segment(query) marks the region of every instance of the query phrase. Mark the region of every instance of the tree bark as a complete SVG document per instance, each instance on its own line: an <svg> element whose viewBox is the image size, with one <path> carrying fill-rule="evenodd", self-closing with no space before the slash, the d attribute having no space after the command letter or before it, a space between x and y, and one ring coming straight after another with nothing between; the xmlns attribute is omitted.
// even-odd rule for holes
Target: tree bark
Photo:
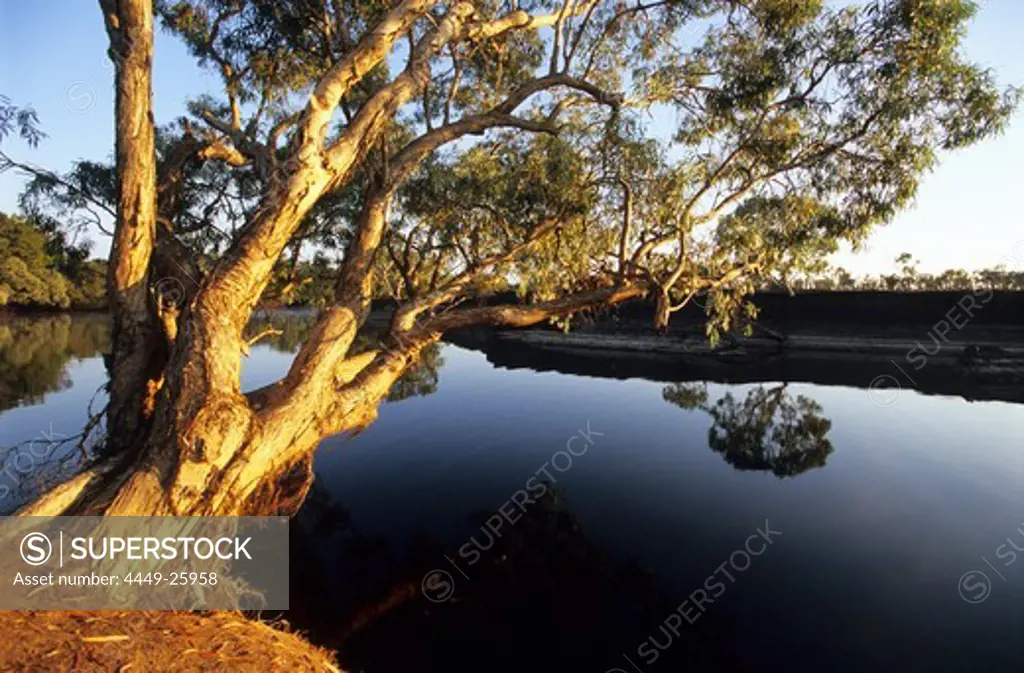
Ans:
<svg viewBox="0 0 1024 673"><path fill-rule="evenodd" d="M143 442L160 374L158 365L152 363L154 351L160 343L158 328L149 306L148 288L149 270L156 232L156 169L152 101L151 66L153 51L153 12L150 0L100 0L110 44L108 53L115 66L115 149L118 180L117 215L108 274L108 289L113 320L113 342L107 428L107 451L117 453L136 448Z"/></svg>
<svg viewBox="0 0 1024 673"><path fill-rule="evenodd" d="M669 324L671 317L671 301L668 289L659 286L656 292L656 302L653 320L653 327L656 333L660 335L667 335Z"/></svg>

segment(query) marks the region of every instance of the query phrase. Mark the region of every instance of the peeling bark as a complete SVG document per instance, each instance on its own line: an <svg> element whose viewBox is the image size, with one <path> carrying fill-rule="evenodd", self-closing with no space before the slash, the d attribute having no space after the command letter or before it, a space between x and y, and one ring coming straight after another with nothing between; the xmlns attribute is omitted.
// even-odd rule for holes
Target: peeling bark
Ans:
<svg viewBox="0 0 1024 673"><path fill-rule="evenodd" d="M117 453L138 448L145 437L148 420L144 410L153 407L147 397L152 387L147 383L159 376L159 367L153 365L153 355L160 342L158 328L149 307L148 287L149 269L156 233L156 174L151 77L153 49L153 20L152 3L145 0L100 0L110 44L108 53L115 66L115 149L118 180L117 215L108 275L108 288L114 329L108 414L108 452Z"/></svg>

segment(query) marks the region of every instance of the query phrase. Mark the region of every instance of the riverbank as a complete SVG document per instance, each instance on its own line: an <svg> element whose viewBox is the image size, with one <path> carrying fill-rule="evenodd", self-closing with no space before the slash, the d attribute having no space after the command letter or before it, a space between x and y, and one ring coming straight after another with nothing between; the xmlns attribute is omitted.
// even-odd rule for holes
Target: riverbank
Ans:
<svg viewBox="0 0 1024 673"><path fill-rule="evenodd" d="M252 620L233 612L196 613L163 611L64 611L26 612L0 611L0 631L10 636L0 639L0 662L4 671L71 671L75 672L284 670L322 673L339 671L332 654L275 625Z"/></svg>
<svg viewBox="0 0 1024 673"><path fill-rule="evenodd" d="M703 311L697 306L674 317L667 335L653 334L651 307L641 301L576 319L568 334L544 325L517 330L466 329L446 337L458 345L483 351L492 363L508 368L526 368L614 378L640 378L668 382L708 381L730 383L777 381L869 388L887 401L904 388L928 394L955 395L966 399L1024 402L1024 294L999 293L977 296L971 293L921 293L917 303L908 303L911 294L824 293L790 296L774 295L759 298L761 311L750 336L731 335L712 348L702 332Z"/></svg>
<svg viewBox="0 0 1024 673"><path fill-rule="evenodd" d="M753 336L730 336L712 349L703 334L703 311L697 306L674 315L666 335L653 333L651 308L642 301L576 316L570 332L564 333L545 323L526 329L503 330L481 327L446 334L445 340L484 352L493 363L509 368L518 367L615 378L635 377L667 382L708 381L727 383L778 381L886 389L912 389L926 394L955 395L965 399L1024 402L1024 293L941 293L808 293L792 296L775 294L756 297L761 309ZM284 320L283 334L265 338L261 343L289 353L302 342L316 318L314 309L296 308L257 312L255 322ZM91 338L80 329L31 337L33 343L67 343L67 357L108 348L109 330L98 329L105 316L91 312L86 323L72 321L76 326L97 325ZM369 335L386 330L394 305L376 302L364 327ZM52 385L37 385L36 394L59 386L59 368L41 366L16 378L20 381L36 381L49 375ZM4 339L3 324L14 325L18 318L52 318L70 313L13 316L0 313L0 364L4 364L3 345L14 337ZM24 346L17 347L13 362L24 363ZM0 409L5 408L3 391L0 385ZM512 301L510 297L495 297L490 301ZM253 325L254 334L266 325Z"/></svg>

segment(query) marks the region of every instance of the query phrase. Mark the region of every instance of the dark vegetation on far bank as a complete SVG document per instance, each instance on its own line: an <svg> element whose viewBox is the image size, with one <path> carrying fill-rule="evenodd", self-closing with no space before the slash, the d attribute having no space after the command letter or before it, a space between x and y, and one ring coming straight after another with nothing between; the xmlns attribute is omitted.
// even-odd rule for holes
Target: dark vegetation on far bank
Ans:
<svg viewBox="0 0 1024 673"><path fill-rule="evenodd" d="M655 335L650 326L655 307L651 301L635 300L610 309L577 315L568 334L551 326L522 330L465 330L449 335L448 340L461 346L482 351L495 366L610 378L641 378L658 381L735 383L777 381L869 388L909 388L925 394L954 395L970 400L1024 401L1024 293L981 290L927 292L852 291L846 292L757 293L751 299L758 313L712 347L706 339L703 307L691 304L675 315L665 335Z"/></svg>
<svg viewBox="0 0 1024 673"><path fill-rule="evenodd" d="M967 329L1013 327L1024 329L1024 292L968 287L937 291L859 290L842 291L810 290L791 294L784 292L760 292L750 297L758 312L751 323L755 335L760 334L758 327L774 331L781 335L810 331L852 335L899 336L920 335L943 322L949 323L949 333ZM576 330L638 333L650 330L651 304L641 300L627 303L613 309L582 317L573 324ZM686 335L700 330L704 321L704 307L695 303L687 306L674 315L667 334ZM748 325L737 324L737 332Z"/></svg>

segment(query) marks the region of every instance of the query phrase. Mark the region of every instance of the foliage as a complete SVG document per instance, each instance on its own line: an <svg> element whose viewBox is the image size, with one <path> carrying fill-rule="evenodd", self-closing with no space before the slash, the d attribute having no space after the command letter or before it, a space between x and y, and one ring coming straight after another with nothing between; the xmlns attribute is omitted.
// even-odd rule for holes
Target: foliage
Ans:
<svg viewBox="0 0 1024 673"><path fill-rule="evenodd" d="M4 141L8 135L15 133L31 147L35 147L46 136L39 127L39 121L35 110L30 107L16 107L8 96L0 94L0 144Z"/></svg>
<svg viewBox="0 0 1024 673"><path fill-rule="evenodd" d="M530 137L502 134L459 155L428 162L403 191L399 221L388 241L389 260L403 282L400 297L431 289L450 280L459 268L479 268L467 293L481 295L505 291L513 286L527 300L549 299L581 288L595 275L587 251L607 248L611 243L606 232L598 233L587 218L595 204L595 189L587 181L594 179L577 152L562 138L545 135ZM502 253L527 247L530 253L509 257ZM489 265L488 260L503 260Z"/></svg>
<svg viewBox="0 0 1024 673"><path fill-rule="evenodd" d="M997 91L992 73L967 62L959 45L975 7L964 0L937 3L891 0L835 5L817 0L699 0L631 6L598 3L568 24L560 46L543 33L511 31L492 41L453 44L437 57L421 97L392 120L351 177L317 201L292 239L290 259L279 258L264 299L273 303L327 305L333 299L331 251L349 245L367 192L387 171L387 161L416 136L498 105L507 94L549 72L565 73L622 96L611 115L576 96L541 95L521 116L539 128L490 131L430 156L398 190L380 253L374 256L375 295L407 300L430 294L473 271L458 293L472 297L515 289L524 301L538 301L610 285L625 266L628 278L667 293L670 313L699 296L708 313L710 340L747 323L755 311L746 299L755 290L776 284L795 287L825 271L825 260L843 240L855 245L908 204L940 151L962 147L1003 129L1020 95L1017 90ZM379 3L170 0L156 4L159 18L224 84L225 99L206 96L190 101L191 117L160 128L157 145L158 173L181 169L178 189L161 214L199 262L210 262L260 211L273 175L251 160L224 150L226 140L245 155L244 139L268 133L271 152L283 157L298 140L291 109L390 7ZM80 161L65 176L36 175L21 199L25 213L61 221L70 231L113 211L113 169L108 165ZM344 96L330 135L344 133L366 102L388 85L403 54L380 62ZM480 19L499 17L508 9L492 1L478 5ZM187 162L174 164L182 149L202 147L214 143ZM223 138L223 118L232 126L248 112L251 120ZM676 119L668 137L659 126L670 112ZM413 43L429 28L417 25L409 33ZM945 287L958 280L952 275L933 284Z"/></svg>
<svg viewBox="0 0 1024 673"><path fill-rule="evenodd" d="M658 26L651 21L649 49L637 55L633 75L650 102L674 108L680 120L671 148L678 157L672 172L685 178L682 190L667 190L676 205L678 221L664 235L674 235L679 260L667 281L684 303L694 290L709 295L704 304L711 313L710 335L730 328L735 315L750 311L743 298L770 279L783 283L795 274L820 272L840 240L859 245L873 226L886 223L914 197L920 176L934 165L938 151L962 147L1003 128L1020 94L1015 89L999 94L990 73L968 63L957 48L974 5L958 1L933 3L910 0L829 6L824 3L769 0L751 3L710 2L689 3L694 12L707 19L707 29L691 50L654 39ZM714 20L720 11L728 20Z"/></svg>
<svg viewBox="0 0 1024 673"><path fill-rule="evenodd" d="M815 270L840 240L856 244L912 201L920 179L943 151L963 147L1002 130L1017 103L1018 91L999 92L992 74L966 61L959 46L975 7L966 0L868 0L844 5L817 0L658 0L648 3L530 0L357 2L353 0L160 0L155 10L164 27L221 80L223 92L188 100L188 116L165 126L151 147L151 48L148 0L103 3L118 87L116 180L78 165L65 177L6 160L49 183L29 215L72 225L60 210L99 208L118 219L110 279L116 335L112 367L110 448L134 454L107 514L234 512L257 506L263 478L304 463L321 437L365 427L400 376L445 331L482 324L524 326L649 294L656 302L655 328L664 331L671 313L703 294L712 340L751 314L745 298L761 283ZM284 378L245 396L240 387L245 328L266 289L324 306ZM777 409L782 431L809 432L813 452L826 448L814 408L754 400L755 408L718 408L723 424ZM375 280L401 300L382 347L359 353L353 346L375 292ZM752 428L740 444L784 472L810 463L779 458L765 422ZM180 270L192 281L183 296L148 298ZM491 304L491 293L516 286L528 305ZM112 183L123 190L113 210L107 196ZM336 250L345 249L335 274L329 262Z"/></svg>
<svg viewBox="0 0 1024 673"><path fill-rule="evenodd" d="M263 296L263 306L275 305L321 307L328 305L333 294L337 271L337 265L332 263L322 252L316 252L311 260L292 259L285 263L279 263Z"/></svg>
<svg viewBox="0 0 1024 673"><path fill-rule="evenodd" d="M0 213L0 274L0 305L45 308L98 308L104 304L105 288L105 263L87 261L88 246L70 244L62 232L47 226L42 226L25 218Z"/></svg>

